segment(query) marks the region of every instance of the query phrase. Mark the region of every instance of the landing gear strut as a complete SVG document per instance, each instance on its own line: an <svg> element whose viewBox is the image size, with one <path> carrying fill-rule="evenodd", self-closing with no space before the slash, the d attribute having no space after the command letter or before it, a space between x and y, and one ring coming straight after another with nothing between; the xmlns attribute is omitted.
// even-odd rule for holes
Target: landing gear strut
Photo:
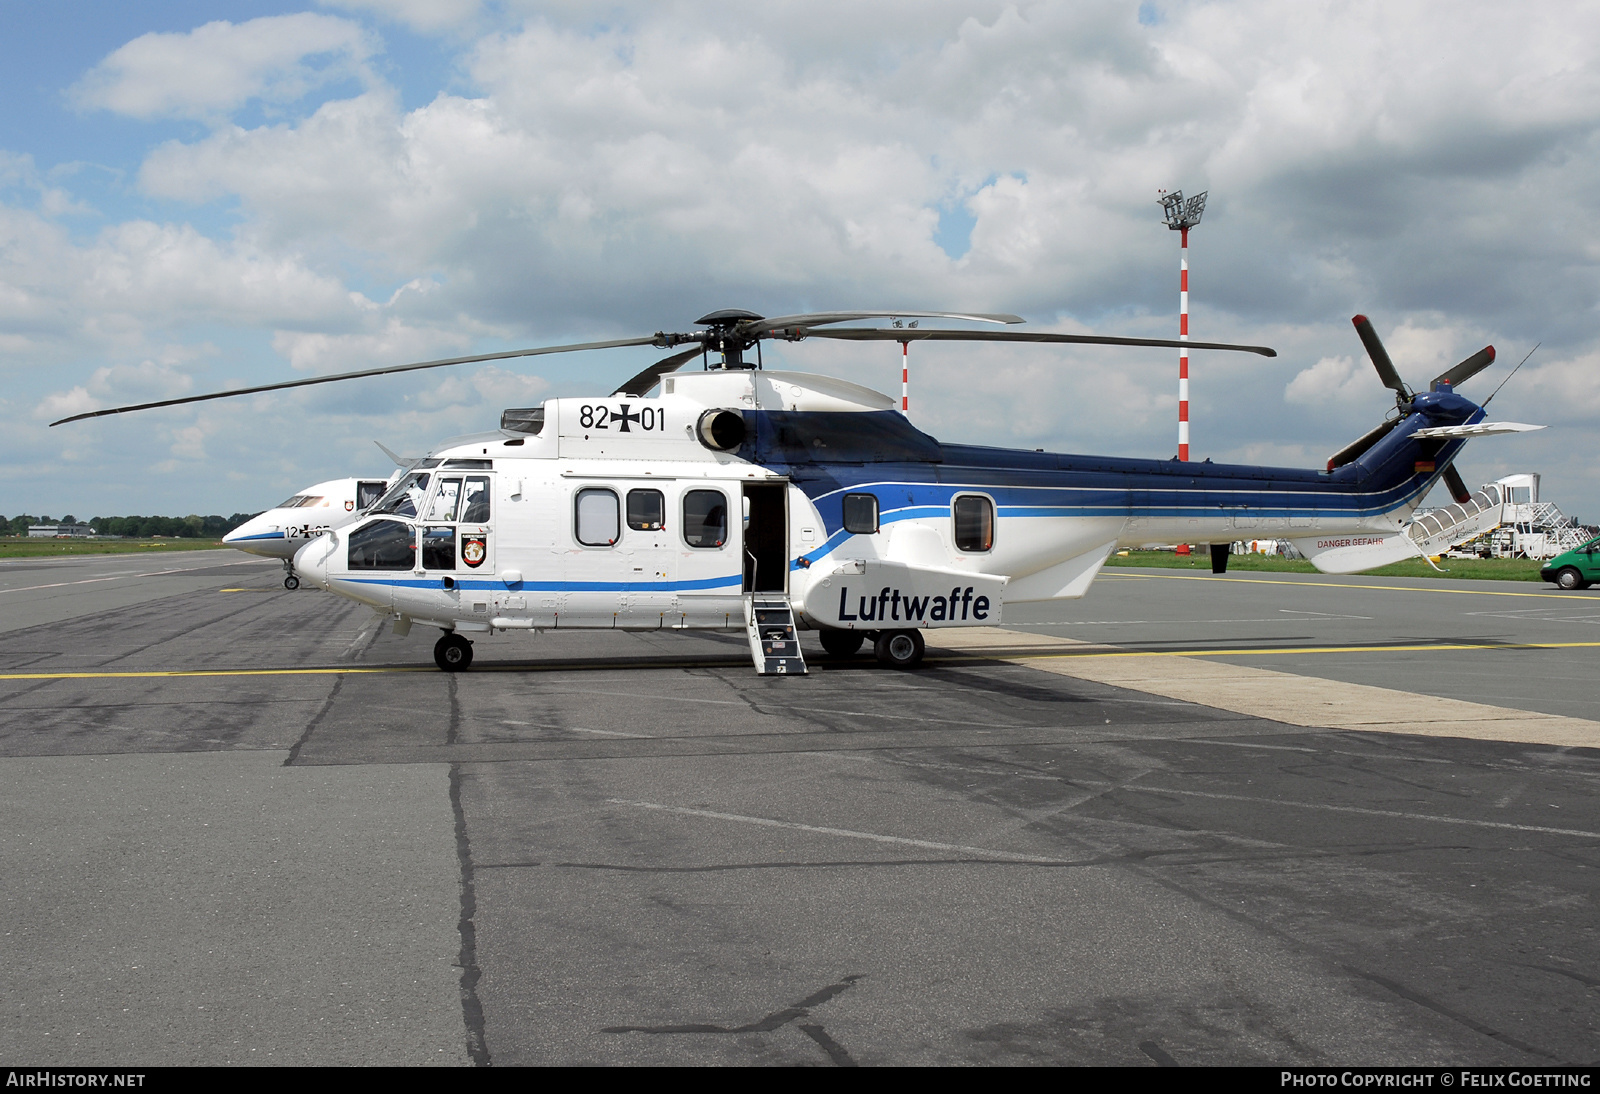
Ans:
<svg viewBox="0 0 1600 1094"><path fill-rule="evenodd" d="M298 576L294 573L292 565L292 560L284 558L283 563L286 575L283 582L285 589L291 591L298 589L300 582Z"/></svg>
<svg viewBox="0 0 1600 1094"><path fill-rule="evenodd" d="M471 664L473 657L473 646L471 642L455 632L447 632L437 642L434 649L434 658L438 667L447 672L455 672L467 669Z"/></svg>

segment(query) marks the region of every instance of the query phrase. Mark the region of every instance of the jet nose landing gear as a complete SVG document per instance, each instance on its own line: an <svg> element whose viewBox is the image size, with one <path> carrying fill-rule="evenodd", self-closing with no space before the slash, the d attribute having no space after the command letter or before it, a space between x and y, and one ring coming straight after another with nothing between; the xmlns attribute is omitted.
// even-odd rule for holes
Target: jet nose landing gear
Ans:
<svg viewBox="0 0 1600 1094"><path fill-rule="evenodd" d="M299 578L294 571L292 559L282 559L285 572L283 583L285 589L291 591L298 589L300 582Z"/></svg>
<svg viewBox="0 0 1600 1094"><path fill-rule="evenodd" d="M467 669L471 664L473 657L473 644L456 632L446 632L437 642L434 649L434 658L438 667L447 672L455 672Z"/></svg>

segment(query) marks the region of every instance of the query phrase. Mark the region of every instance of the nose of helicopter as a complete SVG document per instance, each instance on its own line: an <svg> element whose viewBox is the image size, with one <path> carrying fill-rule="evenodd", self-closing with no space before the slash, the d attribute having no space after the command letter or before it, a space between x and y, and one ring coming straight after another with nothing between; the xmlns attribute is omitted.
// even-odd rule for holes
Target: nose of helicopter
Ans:
<svg viewBox="0 0 1600 1094"><path fill-rule="evenodd" d="M312 539L298 550L294 556L293 565L295 573L303 579L312 582L326 590L327 586L327 559L335 546L336 536L330 533Z"/></svg>

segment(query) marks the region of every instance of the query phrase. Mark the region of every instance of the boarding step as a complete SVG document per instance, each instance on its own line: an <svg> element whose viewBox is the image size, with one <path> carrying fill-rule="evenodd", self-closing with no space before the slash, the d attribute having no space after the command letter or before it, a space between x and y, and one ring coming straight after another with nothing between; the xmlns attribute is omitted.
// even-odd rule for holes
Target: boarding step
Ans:
<svg viewBox="0 0 1600 1094"><path fill-rule="evenodd" d="M757 594L746 596L747 626L753 661L757 672L763 674L804 675L807 671L800 647L792 608L786 596Z"/></svg>

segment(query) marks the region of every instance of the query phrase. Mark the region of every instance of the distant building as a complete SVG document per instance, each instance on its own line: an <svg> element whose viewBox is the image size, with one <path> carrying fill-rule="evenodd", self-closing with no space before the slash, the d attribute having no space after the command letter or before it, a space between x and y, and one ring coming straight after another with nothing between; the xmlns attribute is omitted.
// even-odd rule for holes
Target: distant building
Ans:
<svg viewBox="0 0 1600 1094"><path fill-rule="evenodd" d="M57 524L40 524L30 525L28 529L29 537L42 538L89 537L97 534L96 530L90 525L81 523L59 523Z"/></svg>

